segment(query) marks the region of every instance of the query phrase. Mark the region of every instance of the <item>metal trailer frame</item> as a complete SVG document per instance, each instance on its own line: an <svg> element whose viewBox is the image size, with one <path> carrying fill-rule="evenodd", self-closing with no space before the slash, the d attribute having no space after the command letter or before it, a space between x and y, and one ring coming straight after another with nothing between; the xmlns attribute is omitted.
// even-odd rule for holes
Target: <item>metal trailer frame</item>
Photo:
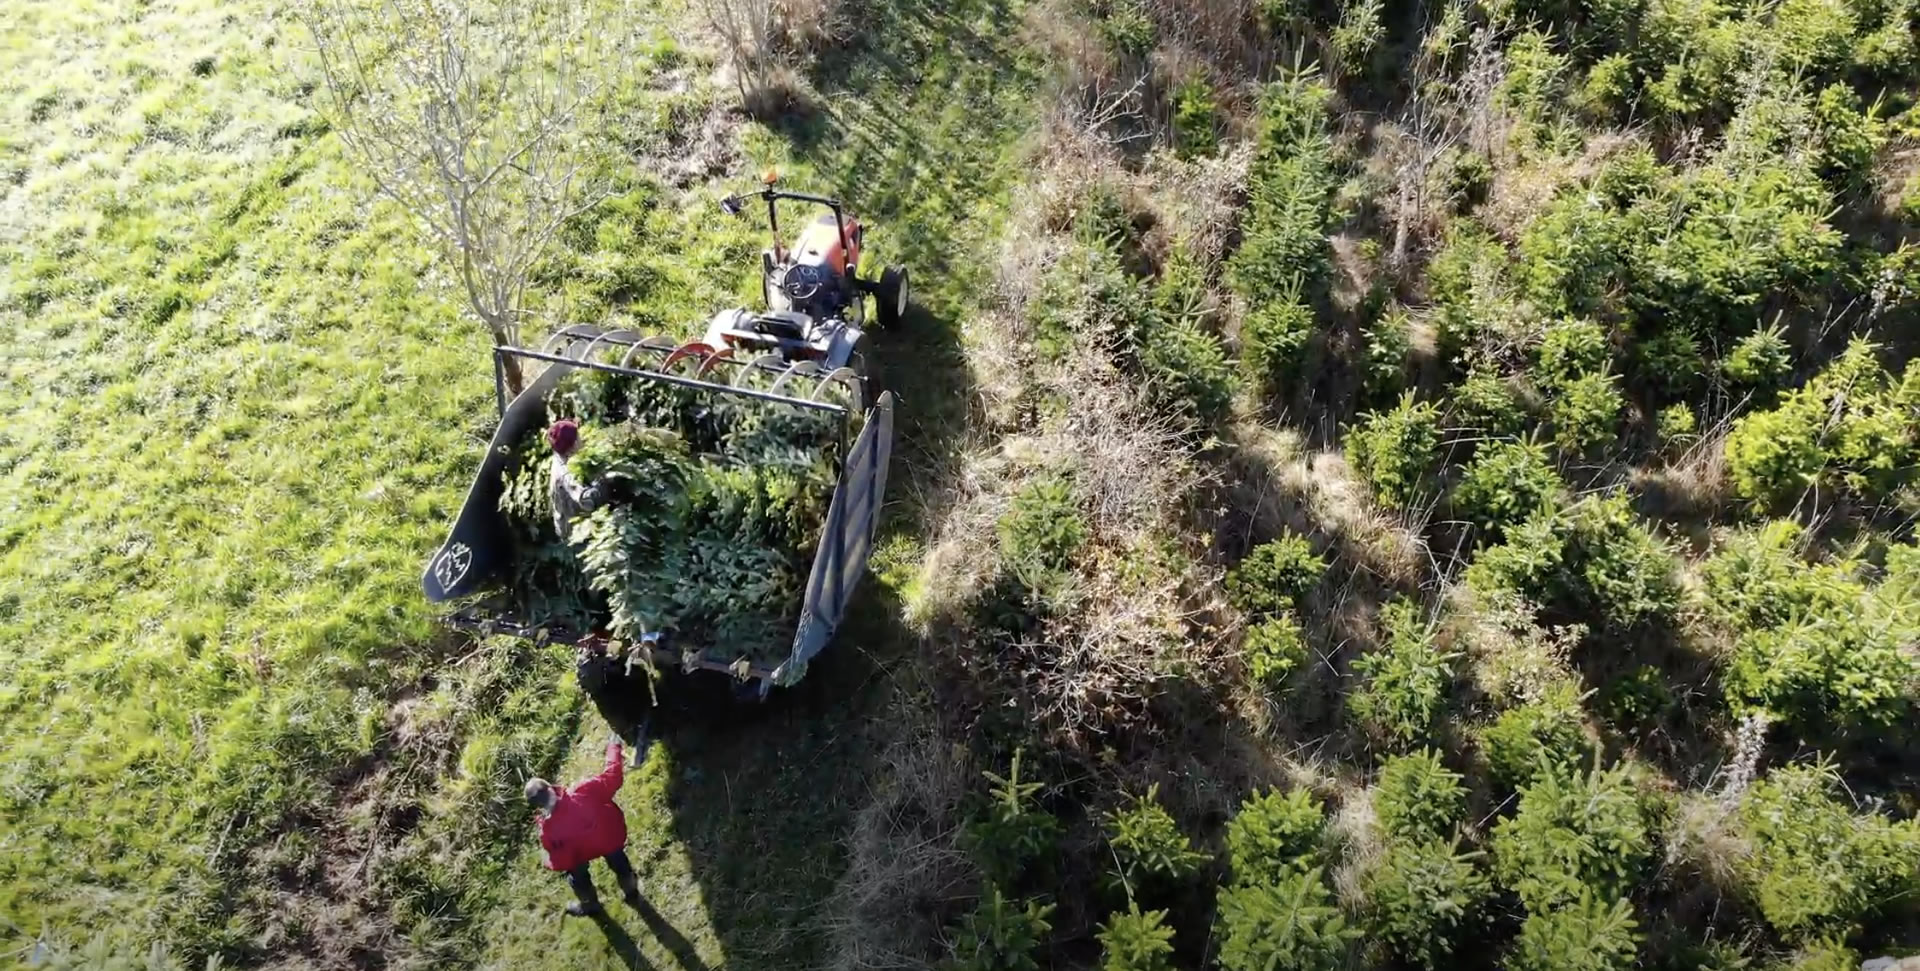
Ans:
<svg viewBox="0 0 1920 971"><path fill-rule="evenodd" d="M421 583L428 601L441 602L476 595L511 562L511 544L498 503L505 468L515 442L546 420L545 397L565 374L582 367L781 406L843 414L839 476L807 581L791 654L777 666L715 661L704 656L705 645L677 648L665 638L650 649L654 663L724 673L742 682L755 681L763 699L773 687L794 685L837 630L871 551L891 451L893 395L885 392L869 403L864 379L850 368L827 370L812 361L790 362L773 353L746 361L703 344L677 344L668 339L577 325L554 334L540 350L507 346L494 348L496 406L501 420L449 536L428 561ZM448 625L483 635L503 634L542 642L583 643L611 641L606 632L578 631L555 625L534 625L483 603L467 605L446 618ZM855 413L852 407L781 392L792 383L812 380L816 396L835 383L847 386L866 418L851 448L845 439ZM719 367L763 369L781 374L767 392L705 377ZM507 357L543 362L547 366L510 402L504 384ZM627 348L617 365L591 359L603 348ZM686 359L699 363L693 377L667 370ZM631 366L641 354L653 360L653 368Z"/></svg>

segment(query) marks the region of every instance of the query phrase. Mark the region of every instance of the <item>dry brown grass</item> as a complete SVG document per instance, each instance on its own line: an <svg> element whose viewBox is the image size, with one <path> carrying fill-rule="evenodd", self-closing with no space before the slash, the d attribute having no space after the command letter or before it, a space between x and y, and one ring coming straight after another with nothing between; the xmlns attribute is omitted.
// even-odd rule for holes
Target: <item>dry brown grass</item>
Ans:
<svg viewBox="0 0 1920 971"><path fill-rule="evenodd" d="M1204 548L1183 524L1207 475L1192 456L1182 423L1153 409L1137 383L1095 342L1083 342L1055 360L1034 351L1030 306L1071 241L1074 213L1096 183L1116 193L1149 224L1160 225L1155 200L1231 195L1240 177L1217 165L1207 183L1170 192L1152 177L1129 169L1101 119L1077 99L1056 101L1030 151L1035 167L1003 231L990 312L967 323L965 344L991 435L963 465L932 536L910 618L968 680L984 677L976 700L1011 692L1029 716L1071 746L1118 727L1141 724L1177 670L1188 680L1230 668L1214 617L1226 611L1216 594L1217 572L1202 564ZM1064 475L1090 535L1037 629L1015 637L976 616L982 596L1004 596L998 526L1014 495L1037 476ZM1191 225L1223 242L1230 213L1222 200ZM1088 301L1076 331L1097 332L1104 309Z"/></svg>
<svg viewBox="0 0 1920 971"><path fill-rule="evenodd" d="M1733 498L1726 460L1725 438L1732 425L1730 417L1721 421L1675 459L1660 468L1634 470L1630 486L1646 514L1663 522L1685 525L1702 523L1726 509Z"/></svg>
<svg viewBox="0 0 1920 971"><path fill-rule="evenodd" d="M1494 155L1493 180L1487 203L1479 211L1482 221L1497 234L1511 242L1565 189L1593 178L1611 158L1644 143L1644 139L1632 132L1607 132L1588 136L1579 155L1552 156L1539 153L1522 156L1509 149Z"/></svg>
<svg viewBox="0 0 1920 971"><path fill-rule="evenodd" d="M1281 525L1301 533L1320 532L1360 568L1394 586L1414 587L1425 577L1431 560L1420 522L1384 512L1372 503L1366 486L1338 451L1310 449L1296 431L1244 424L1236 430L1238 446L1269 472L1264 476L1253 476L1253 467L1245 468L1236 487L1243 495L1241 505L1252 514L1262 535L1274 534Z"/></svg>
<svg viewBox="0 0 1920 971"><path fill-rule="evenodd" d="M930 704L909 691L890 714L892 742L877 755L877 781L868 803L856 813L848 845L848 867L825 906L833 947L829 966L837 971L933 968L941 956L938 944L949 910L972 892L978 876L975 867L957 847L956 836L963 819L963 801L979 775L964 741L950 738Z"/></svg>
<svg viewBox="0 0 1920 971"><path fill-rule="evenodd" d="M1201 471L1185 454L1178 424L1150 410L1130 381L1090 347L1036 370L1035 388L1058 406L1038 428L1009 438L965 466L961 496L938 526L923 568L920 599L909 607L915 623L973 662L961 664L983 674L1003 671L1032 716L1072 744L1143 718L1164 683L1183 669L1188 679L1218 668L1224 647L1219 637L1205 635L1209 618L1225 610L1214 591L1218 577L1183 550L1179 520L1202 481ZM1002 573L997 527L1014 494L1037 475L1066 474L1091 535L1037 635L1014 637L978 626L970 611Z"/></svg>
<svg viewBox="0 0 1920 971"><path fill-rule="evenodd" d="M843 0L774 0L782 47L799 56L811 56L826 48L845 42L855 29L854 14Z"/></svg>
<svg viewBox="0 0 1920 971"><path fill-rule="evenodd" d="M1343 788L1329 820L1329 828L1341 851L1329 873L1331 882L1341 902L1352 912L1363 912L1367 906L1366 881L1385 856L1387 845L1374 813L1369 791L1354 786Z"/></svg>
<svg viewBox="0 0 1920 971"><path fill-rule="evenodd" d="M1676 795L1676 803L1664 841L1666 865L1683 873L1697 874L1704 886L1716 889L1721 897L1737 897L1742 881L1737 868L1752 850L1738 830L1733 817L1734 803L1723 796L1697 792L1685 792Z"/></svg>
<svg viewBox="0 0 1920 971"><path fill-rule="evenodd" d="M1537 700L1554 684L1579 680L1571 659L1586 630L1578 626L1546 628L1536 622L1537 608L1515 597L1485 599L1467 587L1459 586L1450 591L1451 614L1450 637L1464 648L1470 674L1475 690L1501 708L1511 707Z"/></svg>
<svg viewBox="0 0 1920 971"><path fill-rule="evenodd" d="M1224 147L1219 154L1185 161L1172 152L1157 152L1149 158L1143 171L1151 187L1150 200L1160 216L1159 222L1185 243L1188 253L1206 265L1215 265L1224 259L1229 242L1234 238L1245 198L1253 150L1252 142L1242 141Z"/></svg>

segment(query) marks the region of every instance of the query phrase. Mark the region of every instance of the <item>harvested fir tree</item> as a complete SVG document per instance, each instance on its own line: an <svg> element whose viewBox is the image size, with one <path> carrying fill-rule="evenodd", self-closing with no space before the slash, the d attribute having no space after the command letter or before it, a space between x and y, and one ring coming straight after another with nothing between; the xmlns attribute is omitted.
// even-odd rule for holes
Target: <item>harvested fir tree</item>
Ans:
<svg viewBox="0 0 1920 971"><path fill-rule="evenodd" d="M511 593L532 622L603 628L627 640L649 631L668 631L674 644L699 649L709 660L774 665L785 659L791 647L806 582L835 486L843 417L832 413L746 399L585 369L569 374L548 398L551 418L571 418L580 424L579 445L568 461L575 479L598 487L603 497L599 507L572 522L569 544L561 542L552 525L549 453L538 430L520 442L501 502L518 546Z"/></svg>

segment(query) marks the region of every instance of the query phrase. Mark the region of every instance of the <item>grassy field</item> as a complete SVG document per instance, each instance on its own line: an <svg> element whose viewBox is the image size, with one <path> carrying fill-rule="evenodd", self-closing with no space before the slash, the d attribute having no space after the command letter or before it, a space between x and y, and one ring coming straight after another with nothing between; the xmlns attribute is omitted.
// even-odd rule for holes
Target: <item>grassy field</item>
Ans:
<svg viewBox="0 0 1920 971"><path fill-rule="evenodd" d="M0 965L95 967L786 969L931 966L1045 910L1031 953L1044 967L1093 967L1116 915L1117 810L1150 792L1188 872L1163 890L1177 967L1254 966L1250 913L1231 835L1260 789L1308 797L1289 863L1323 865L1308 881L1335 913L1366 933L1327 952L1344 967L1408 962L1380 932L1399 856L1379 810L1398 751L1434 745L1455 788L1450 892L1480 876L1468 923L1432 931L1468 967L1503 967L1571 911L1525 898L1531 846L1499 835L1545 818L1522 757L1558 777L1594 764L1639 822L1607 895L1628 901L1641 928L1612 967L1771 967L1912 940L1913 742L1897 729L1854 734L1747 712L1759 650L1812 649L1727 628L1727 599L1781 597L1791 577L1887 615L1881 714L1914 701L1913 384L1848 387L1863 448L1884 450L1886 496L1775 507L1736 501L1730 428L1813 387L1847 333L1871 333L1903 367L1920 298L1913 111L1882 121L1783 75L1695 117L1658 85L1632 97L1602 85L1694 59L1650 46L1584 66L1585 4L1565 57L1498 3L1454 4L1427 26L1373 4L1278 5L1190 0L857 0L781 3L786 18L839 12L839 33L785 38L784 107L749 118L693 2L646 3L634 59L606 65L610 114L588 131L614 192L567 226L533 273L533 334L577 321L688 335L714 310L754 298L763 227L715 205L771 165L792 188L841 195L866 222L872 260L911 268L916 307L876 344L877 378L900 397L888 504L868 586L806 682L744 710L716 682L671 682L648 758L622 793L646 900L595 919L564 920L565 882L540 867L522 781L595 772L608 731L576 686L569 650L448 633L419 594L418 573L456 513L495 418L486 340L420 229L375 194L326 123L299 5L272 0L16 0L0 12L0 858ZM1779 27L1828 22L1801 1L1710 15L1765 72ZM1887 113L1909 105L1920 35L1903 5L1859 56L1888 58ZM1807 818L1766 836L1774 780L1832 758L1846 798L1794 796ZM988 806L981 776L1020 750L1038 793ZM1757 343L1752 390L1729 368L1759 307L1793 342ZM1836 887L1818 938L1794 923L1802 877ZM1749 258L1750 201L1802 238ZM1738 566L1768 516L1805 543ZM1422 161L1420 98L1439 96L1446 150ZM1787 206L1765 188L1792 174L1818 201ZM1792 149L1818 119L1826 176ZM1640 28L1698 33L1653 3ZM1751 201L1720 182L1758 164ZM1774 279L1798 251L1812 285ZM1824 436L1821 406L1782 412ZM1858 491L1875 477L1812 469Z"/></svg>
<svg viewBox="0 0 1920 971"><path fill-rule="evenodd" d="M417 592L417 572L454 513L492 419L485 346L414 227L372 196L318 116L304 31L284 4L57 2L11 4L0 28L0 361L0 731L0 956L40 947L90 964L165 940L176 955L289 966L525 965L533 954L616 955L635 967L801 967L823 960L822 898L832 889L849 805L862 794L863 753L901 635L890 595L877 593L849 644L792 699L736 731L699 720L668 735L625 798L654 912L562 926L563 883L537 867L517 786L527 774L586 771L605 731L579 703L564 654L445 636ZM956 345L983 259L967 247L992 235L992 203L1009 181L1004 147L1022 127L1019 72L1002 63L1005 10L983 3L902 8L885 46L837 68L814 117L792 131L752 128L717 177L738 181L751 165L775 161L802 187L839 190L878 223L877 246L913 266L923 308L881 355L906 375L900 454L912 469L939 469L965 385ZM722 221L701 184L671 190L640 170L542 274L569 312L679 330L738 291L757 244L751 227ZM633 135L668 139L708 108L710 61L688 56L657 26L648 59L620 79ZM912 504L901 507L886 556L911 560ZM943 34L978 37L980 61L914 41ZM925 487L898 471L899 496Z"/></svg>

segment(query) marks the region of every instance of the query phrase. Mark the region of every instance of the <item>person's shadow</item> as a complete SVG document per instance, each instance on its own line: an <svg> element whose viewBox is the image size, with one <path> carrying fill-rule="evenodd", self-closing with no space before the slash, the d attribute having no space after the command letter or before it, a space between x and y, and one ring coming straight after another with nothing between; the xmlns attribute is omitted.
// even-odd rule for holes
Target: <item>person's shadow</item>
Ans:
<svg viewBox="0 0 1920 971"><path fill-rule="evenodd" d="M673 955L683 971L711 971L700 958L692 942L671 925L646 899L642 898L634 907L655 938ZM603 910L591 916L615 954L629 971L655 971L654 966L643 955L636 941L609 910Z"/></svg>
<svg viewBox="0 0 1920 971"><path fill-rule="evenodd" d="M629 971L654 971L653 965L645 959L633 937L607 911L603 910L592 915L591 919L598 926L616 955Z"/></svg>
<svg viewBox="0 0 1920 971"><path fill-rule="evenodd" d="M635 908L653 935L675 958L684 971L709 971L708 966L701 960L693 943L667 921L651 904L648 900L643 897L636 903Z"/></svg>

